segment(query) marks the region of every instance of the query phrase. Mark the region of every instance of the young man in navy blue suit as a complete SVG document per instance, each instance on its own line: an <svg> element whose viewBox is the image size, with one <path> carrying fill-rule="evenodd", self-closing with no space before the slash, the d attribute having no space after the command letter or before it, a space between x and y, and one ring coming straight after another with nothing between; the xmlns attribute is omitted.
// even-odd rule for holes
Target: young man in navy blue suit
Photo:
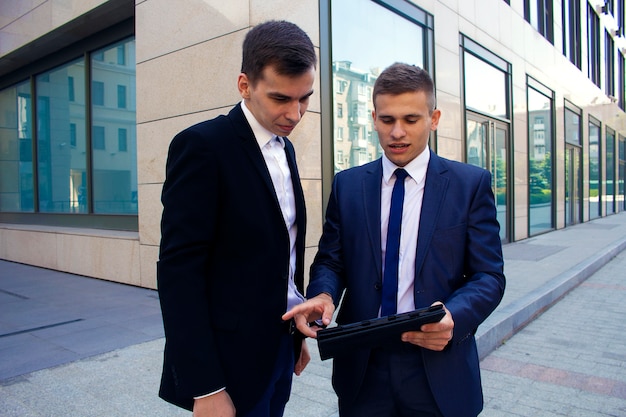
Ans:
<svg viewBox="0 0 626 417"><path fill-rule="evenodd" d="M161 225L162 233L157 279L166 339L160 397L192 412L194 417L220 416L281 417L290 393L293 372L299 375L310 359L304 339L289 321L284 323L281 317L289 308L303 301L303 271L306 219L304 197L296 164L293 145L287 138L304 114L312 94L317 60L313 45L307 34L294 24L283 21L270 21L258 25L249 31L243 43L242 69L237 81L242 100L226 115L192 126L177 134L170 144L162 196L163 212Z"/></svg>
<svg viewBox="0 0 626 417"><path fill-rule="evenodd" d="M477 167L441 158L428 148L429 133L437 128L441 112L436 108L433 81L426 71L411 65L396 63L383 71L375 83L373 94L374 110L372 114L384 156L374 162L337 173L334 180L318 252L312 266L306 301L284 315L284 319L295 318L298 327L306 336L315 337L315 328L306 324L321 319L327 326L343 294L343 300L336 319L339 324L352 323L380 316L385 303L385 284L398 280L392 291L393 310L400 313L439 303L444 304L446 314L439 323L423 325L420 331L405 332L395 340L381 341L381 346L372 349L365 347L334 358L333 385L338 396L340 417L417 416L474 417L481 411L483 403L478 356L474 336L477 328L493 311L501 300L505 286L502 252L490 173ZM388 223L394 186L405 174L398 257L394 262L387 252ZM388 280L385 270L397 268L396 278Z"/></svg>

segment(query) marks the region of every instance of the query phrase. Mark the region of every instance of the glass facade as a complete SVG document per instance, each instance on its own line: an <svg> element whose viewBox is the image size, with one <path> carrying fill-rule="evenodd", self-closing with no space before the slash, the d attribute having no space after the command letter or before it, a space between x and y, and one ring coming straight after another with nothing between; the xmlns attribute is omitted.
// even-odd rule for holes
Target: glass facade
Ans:
<svg viewBox="0 0 626 417"><path fill-rule="evenodd" d="M553 93L530 80L528 84L533 83L538 89L528 86L528 135L529 139L528 152L528 168L529 208L529 232L531 236L554 228L553 211L553 169L554 163L552 150L554 138L552 125L553 111Z"/></svg>
<svg viewBox="0 0 626 417"><path fill-rule="evenodd" d="M0 91L0 105L3 109L2 134L0 141L0 212L25 212L65 214L137 214L137 174L135 96L135 60L134 39L127 39L64 64L31 77L35 100L31 100L31 81L26 81Z"/></svg>
<svg viewBox="0 0 626 417"><path fill-rule="evenodd" d="M581 110L566 102L566 107L564 111L565 153L565 225L572 225L582 222L583 216L583 201L582 194L583 190L582 183L583 178L582 161L582 145L581 141L582 135Z"/></svg>
<svg viewBox="0 0 626 417"><path fill-rule="evenodd" d="M385 68L395 62L403 62L419 66L430 71L428 59L429 52L432 47L432 28L428 25L433 19L420 9L407 3L401 4L402 10L395 9L386 2L374 2L370 0L341 0L331 2L332 64L333 140L333 168L335 172L351 167L361 165L379 158L382 154L377 135L373 128L372 111L372 90L378 74Z"/></svg>
<svg viewBox="0 0 626 417"><path fill-rule="evenodd" d="M603 199L605 202L605 214L607 215L615 213L615 197L616 191L615 184L616 176L615 139L615 131L607 128L606 133L606 139L605 168L606 166L605 175L606 180L605 183L605 192L603 195Z"/></svg>
<svg viewBox="0 0 626 417"><path fill-rule="evenodd" d="M25 82L0 91L0 212L34 212L33 163L33 145L32 100L30 82Z"/></svg>
<svg viewBox="0 0 626 417"><path fill-rule="evenodd" d="M588 126L589 142L589 215L590 219L599 218L602 214L602 208L601 201L602 197L601 184L602 179L601 172L601 135L599 122L590 118Z"/></svg>
<svg viewBox="0 0 626 417"><path fill-rule="evenodd" d="M39 211L50 213L87 213L87 162L85 124L86 120L85 95L85 63L83 59L78 60L37 76L35 83L37 106L37 175Z"/></svg>
<svg viewBox="0 0 626 417"><path fill-rule="evenodd" d="M92 122L92 155L93 213L137 214L136 118L135 114L136 110L134 94L135 88L135 77L134 40L128 40L105 48L96 52L91 61L91 79L102 86L100 100L91 102Z"/></svg>
<svg viewBox="0 0 626 417"><path fill-rule="evenodd" d="M510 77L510 65L468 38L461 37L463 55L463 85L466 113L465 138L466 162L489 170L492 176L492 186L496 202L497 216L500 226L500 236L503 242L509 241L510 221L509 188L508 178L510 141L510 105L509 101L510 93L509 81Z"/></svg>

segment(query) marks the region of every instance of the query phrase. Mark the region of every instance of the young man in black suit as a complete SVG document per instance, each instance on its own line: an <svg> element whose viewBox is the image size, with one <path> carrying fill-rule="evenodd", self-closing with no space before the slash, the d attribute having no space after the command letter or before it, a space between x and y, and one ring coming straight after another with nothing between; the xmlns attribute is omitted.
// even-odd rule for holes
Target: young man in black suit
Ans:
<svg viewBox="0 0 626 417"><path fill-rule="evenodd" d="M290 392L293 373L299 374L310 359L302 335L294 332L291 322L282 322L281 315L303 300L303 266L306 219L304 199L292 144L287 138L307 110L315 79L316 57L312 41L298 26L284 21L271 21L257 25L247 35L243 44L242 70L236 83L243 100L227 114L190 127L176 135L170 146L162 195L163 213L161 226L162 232L157 278L164 323L166 342L160 396L170 402L193 411L193 416L242 416L259 417L282 416Z"/></svg>

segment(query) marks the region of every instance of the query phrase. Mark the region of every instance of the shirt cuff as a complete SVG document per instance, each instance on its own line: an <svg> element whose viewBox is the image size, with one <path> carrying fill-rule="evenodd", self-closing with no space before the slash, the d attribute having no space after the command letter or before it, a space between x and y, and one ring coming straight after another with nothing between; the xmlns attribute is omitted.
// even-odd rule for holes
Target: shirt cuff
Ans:
<svg viewBox="0 0 626 417"><path fill-rule="evenodd" d="M223 391L225 390L225 386L224 388L222 388L213 392L203 395L195 397L193 397L194 400L199 399L205 398Z"/></svg>

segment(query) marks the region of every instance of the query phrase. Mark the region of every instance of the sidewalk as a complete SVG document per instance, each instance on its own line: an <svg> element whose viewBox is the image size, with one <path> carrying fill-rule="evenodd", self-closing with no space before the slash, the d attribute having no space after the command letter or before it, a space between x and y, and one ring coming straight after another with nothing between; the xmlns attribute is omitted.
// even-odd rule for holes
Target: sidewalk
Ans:
<svg viewBox="0 0 626 417"><path fill-rule="evenodd" d="M157 296L155 291L71 275L0 260L0 415L7 417L48 416L187 416L192 415L158 399L157 394L164 343ZM507 286L503 302L478 330L477 337L483 367L489 366L485 373L494 372L494 363L489 354L550 306L598 270L626 248L626 212L617 214L503 246ZM313 359L302 376L294 379L293 392L285 416L333 417L337 415L336 398L330 383L331 361L320 361L314 340L308 340ZM486 402L492 397L488 389L498 389L484 383ZM591 286L585 289L592 292L595 287Z"/></svg>

